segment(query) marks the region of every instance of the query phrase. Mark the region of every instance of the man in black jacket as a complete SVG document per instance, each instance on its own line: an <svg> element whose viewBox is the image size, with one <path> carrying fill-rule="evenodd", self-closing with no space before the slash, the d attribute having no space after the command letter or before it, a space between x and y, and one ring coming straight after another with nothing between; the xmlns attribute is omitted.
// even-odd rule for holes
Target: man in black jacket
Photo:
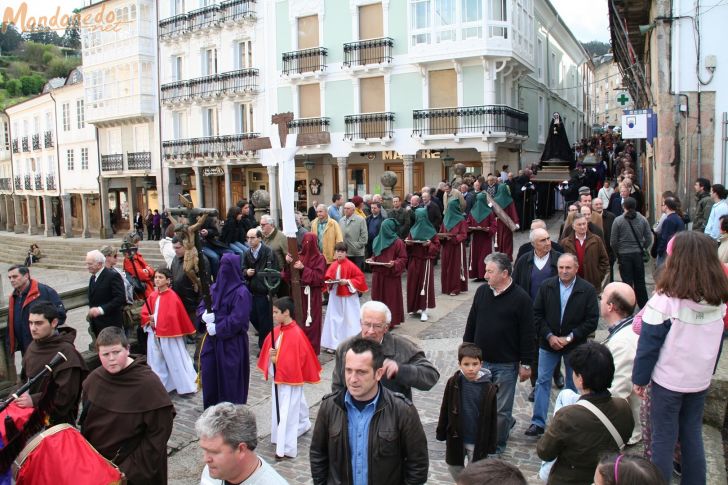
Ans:
<svg viewBox="0 0 728 485"><path fill-rule="evenodd" d="M547 279L540 288L534 304L534 317L540 341L538 379L536 385L536 391L532 423L526 432L526 436L541 436L544 432L546 423L551 391L551 376L556 363L563 357L566 364L566 386L576 392L571 368L568 362L568 355L571 350L586 341L587 337L596 330L599 316L599 310L596 291L591 284L577 276L578 262L576 255L568 253L560 256L558 260L558 276Z"/></svg>
<svg viewBox="0 0 728 485"><path fill-rule="evenodd" d="M557 265L558 258L562 253L551 248L554 244L550 239L548 231L544 228L532 228L529 235L532 249L518 258L514 266L513 275L514 281L529 294L530 298L534 302L542 284L545 280L558 274ZM534 347L536 351L530 379L533 388L528 398L532 403L535 398L535 387L538 374L538 352L539 346L537 333L535 334ZM554 376L554 382L559 389L564 388L564 379L561 373L560 360L555 367Z"/></svg>
<svg viewBox="0 0 728 485"><path fill-rule="evenodd" d="M463 341L475 343L483 352L483 366L491 372L493 383L498 384L497 399L497 421L498 435L496 453L501 454L505 451L507 442L513 423L512 412L517 380L524 381L530 377L534 348L534 333L533 314L531 298L522 288L515 284L512 278L512 264L506 254L495 252L485 258L486 267L485 274L488 284L480 286L476 292L466 325Z"/></svg>
<svg viewBox="0 0 728 485"><path fill-rule="evenodd" d="M394 393L379 383L384 373L384 356L381 346L376 342L359 337L352 342L345 356L346 388L325 396L322 401L316 420L310 446L310 458L311 474L315 485L333 485L355 483L370 483L382 485L421 484L427 482L429 465L427 441L417 410L408 399L398 393ZM350 434L355 429L356 433Z"/></svg>
<svg viewBox="0 0 728 485"><path fill-rule="evenodd" d="M264 277L261 273L264 269L279 269L273 251L262 243L263 233L258 229L252 228L247 233L247 239L250 249L242 258L242 268L244 279L253 297L253 305L250 317L251 322L258 332L259 336L258 342L259 348L262 348L263 342L268 333L272 330L272 309L268 298L269 292Z"/></svg>
<svg viewBox="0 0 728 485"><path fill-rule="evenodd" d="M106 258L100 251L94 250L87 253L85 261L86 267L91 276L88 290L89 308L87 319L90 324L90 328L94 335L98 335L102 329L112 326L122 328L123 324L122 310L126 304L126 295L123 281L121 275L114 270L105 267Z"/></svg>

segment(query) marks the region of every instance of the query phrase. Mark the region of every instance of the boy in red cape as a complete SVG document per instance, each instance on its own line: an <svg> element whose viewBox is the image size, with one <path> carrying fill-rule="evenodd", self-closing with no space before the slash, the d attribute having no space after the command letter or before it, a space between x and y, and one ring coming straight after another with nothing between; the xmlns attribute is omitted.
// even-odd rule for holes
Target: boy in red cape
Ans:
<svg viewBox="0 0 728 485"><path fill-rule="evenodd" d="M276 459L295 458L297 454L297 438L310 429L309 409L303 391L303 384L317 384L320 380L321 366L305 333L291 317L295 312L293 300L288 296L273 301L273 311L274 329L266 338L263 344L257 366L263 373L267 381L270 373L274 376L272 389L273 397L272 401L271 442L276 445ZM275 340L275 347L272 346L272 335ZM276 398L279 403L276 411Z"/></svg>
<svg viewBox="0 0 728 485"><path fill-rule="evenodd" d="M176 390L179 395L196 393L196 375L191 358L185 346L184 336L194 334L195 329L190 320L186 310L178 295L170 287L172 275L170 270L165 267L160 267L156 272L154 278L156 289L148 298L146 303L142 308L141 323L148 335L147 352L148 364L159 377L167 392Z"/></svg>

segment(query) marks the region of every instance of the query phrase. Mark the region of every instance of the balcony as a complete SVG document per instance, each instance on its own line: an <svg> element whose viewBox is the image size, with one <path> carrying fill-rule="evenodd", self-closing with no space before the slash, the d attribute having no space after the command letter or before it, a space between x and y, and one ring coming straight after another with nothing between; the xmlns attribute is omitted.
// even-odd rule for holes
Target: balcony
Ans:
<svg viewBox="0 0 728 485"><path fill-rule="evenodd" d="M160 39L164 41L180 37L188 34L201 32L206 29L218 26L225 23L242 21L255 19L255 12L253 8L254 0L230 0L219 4L211 5L183 14L161 20L159 24Z"/></svg>
<svg viewBox="0 0 728 485"><path fill-rule="evenodd" d="M0 190L4 190L8 191L13 189L12 188L11 178L0 178Z"/></svg>
<svg viewBox="0 0 728 485"><path fill-rule="evenodd" d="M327 50L324 46L282 53L282 58L283 66L282 75L287 77L294 76L302 76L308 73L315 73L324 71L326 68L326 62Z"/></svg>
<svg viewBox="0 0 728 485"><path fill-rule="evenodd" d="M229 72L165 84L161 86L162 103L171 104L198 99L219 96L235 96L255 93L259 91L259 69L249 68Z"/></svg>
<svg viewBox="0 0 728 485"><path fill-rule="evenodd" d="M18 142L18 140L17 139L13 139L12 142L12 152L15 153L19 153Z"/></svg>
<svg viewBox="0 0 728 485"><path fill-rule="evenodd" d="M46 175L46 190L56 190L56 186L55 175L51 173L50 173Z"/></svg>
<svg viewBox="0 0 728 485"><path fill-rule="evenodd" d="M33 135L32 136L32 146L34 151L36 150L40 150L41 148L40 136L39 134L35 134Z"/></svg>
<svg viewBox="0 0 728 485"><path fill-rule="evenodd" d="M162 142L164 158L168 160L174 160L198 158L232 157L245 155L246 150L244 141L250 139L259 137L259 133L243 133L241 134L229 135L206 137Z"/></svg>
<svg viewBox="0 0 728 485"><path fill-rule="evenodd" d="M154 117L157 107L156 94L136 94L134 95L122 96L92 101L88 103L86 114L86 123L92 123L101 126L109 126L116 125L123 121L131 123L142 123L150 121Z"/></svg>
<svg viewBox="0 0 728 485"><path fill-rule="evenodd" d="M127 152L127 166L128 170L151 170L151 152Z"/></svg>
<svg viewBox="0 0 728 485"><path fill-rule="evenodd" d="M524 139L528 137L528 113L523 112L507 106L489 105L479 106L417 110L413 110L413 130L412 135L422 138L449 138L480 137L484 139L493 136L504 136Z"/></svg>
<svg viewBox="0 0 728 485"><path fill-rule="evenodd" d="M30 174L26 174L24 177L24 189L27 190L32 190L32 187L31 178Z"/></svg>
<svg viewBox="0 0 728 485"><path fill-rule="evenodd" d="M39 172L34 175L34 186L35 190L43 190L44 188L43 179L42 181L42 176Z"/></svg>
<svg viewBox="0 0 728 485"><path fill-rule="evenodd" d="M22 180L21 176L17 175L14 178L14 182L15 190L22 190Z"/></svg>
<svg viewBox="0 0 728 485"><path fill-rule="evenodd" d="M343 66L350 69L360 66L391 64L392 60L392 51L394 43L392 38L386 37L359 41L344 44L344 57Z"/></svg>
<svg viewBox="0 0 728 485"><path fill-rule="evenodd" d="M393 136L394 113L390 112L381 112L379 113L369 113L345 116L345 140L356 142L376 139L381 140L391 140Z"/></svg>
<svg viewBox="0 0 728 485"><path fill-rule="evenodd" d="M54 145L53 139L53 135L51 131L46 131L44 134L44 144L45 148L52 148Z"/></svg>
<svg viewBox="0 0 728 485"><path fill-rule="evenodd" d="M27 136L23 136L25 137L22 137L22 151L25 152L30 152L29 142L29 138Z"/></svg>
<svg viewBox="0 0 728 485"><path fill-rule="evenodd" d="M289 133L294 134L307 134L325 132L329 132L330 119L327 117L320 117L316 118L307 118L295 119L289 122L288 125Z"/></svg>
<svg viewBox="0 0 728 485"><path fill-rule="evenodd" d="M114 171L123 171L123 154L119 153L115 154L101 155L101 168L103 172Z"/></svg>

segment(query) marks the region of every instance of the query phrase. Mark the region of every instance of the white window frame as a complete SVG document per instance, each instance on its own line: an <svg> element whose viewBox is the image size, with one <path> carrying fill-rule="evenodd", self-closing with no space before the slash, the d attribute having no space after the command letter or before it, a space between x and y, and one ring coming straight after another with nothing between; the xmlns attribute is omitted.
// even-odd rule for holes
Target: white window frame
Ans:
<svg viewBox="0 0 728 485"><path fill-rule="evenodd" d="M219 126L218 119L218 111L216 107L208 107L203 109L203 135L206 137L218 136L218 130Z"/></svg>
<svg viewBox="0 0 728 485"><path fill-rule="evenodd" d="M183 71L184 67L184 55L176 55L172 57L172 73L173 81L181 81L184 79L184 75Z"/></svg>
<svg viewBox="0 0 728 485"><path fill-rule="evenodd" d="M81 152L81 170L88 170L89 168L89 149L86 147L80 148Z"/></svg>
<svg viewBox="0 0 728 485"><path fill-rule="evenodd" d="M76 105L77 129L85 129L85 113L84 100L85 99L81 98L76 100Z"/></svg>
<svg viewBox="0 0 728 485"><path fill-rule="evenodd" d="M236 128L236 133L250 133L254 132L254 119L253 117L254 111L252 103L237 103L235 108Z"/></svg>
<svg viewBox="0 0 728 485"><path fill-rule="evenodd" d="M70 103L67 102L62 104L62 110L63 130L65 132L70 131Z"/></svg>
<svg viewBox="0 0 728 485"><path fill-rule="evenodd" d="M202 50L202 70L203 76L208 76L213 75L218 73L218 60L217 51L216 47L209 47Z"/></svg>
<svg viewBox="0 0 728 485"><path fill-rule="evenodd" d="M253 67L253 45L251 39L245 39L235 42L235 66L236 70L247 69Z"/></svg>
<svg viewBox="0 0 728 485"><path fill-rule="evenodd" d="M75 169L75 156L74 149L67 149L66 152L67 170L70 171L74 171Z"/></svg>
<svg viewBox="0 0 728 485"><path fill-rule="evenodd" d="M538 143L545 143L545 139L546 135L545 130L545 99L543 95L539 95L538 98Z"/></svg>

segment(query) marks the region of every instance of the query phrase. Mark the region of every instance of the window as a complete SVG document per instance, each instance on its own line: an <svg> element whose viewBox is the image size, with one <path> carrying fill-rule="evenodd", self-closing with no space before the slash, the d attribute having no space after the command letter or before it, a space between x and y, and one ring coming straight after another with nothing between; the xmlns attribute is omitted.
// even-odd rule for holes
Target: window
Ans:
<svg viewBox="0 0 728 485"><path fill-rule="evenodd" d="M253 67L253 60L252 43L249 39L244 41L239 41L236 46L236 57L235 55L236 63L236 69L244 69Z"/></svg>
<svg viewBox="0 0 728 485"><path fill-rule="evenodd" d="M462 39L477 38L482 38L482 28L481 26L483 17L482 0L461 0L462 21L463 25L462 34Z"/></svg>
<svg viewBox="0 0 728 485"><path fill-rule="evenodd" d="M216 48L208 48L203 53L203 65L202 67L204 76L210 75L217 74L217 52Z"/></svg>
<svg viewBox="0 0 728 485"><path fill-rule="evenodd" d="M74 169L74 150L72 149L68 149L67 151L66 149L67 166L67 170L69 171L73 171Z"/></svg>
<svg viewBox="0 0 728 485"><path fill-rule="evenodd" d="M489 17L491 21L498 22L505 22L508 20L507 15L507 7L506 0L489 0ZM507 38L507 32L508 28L504 26L491 26L489 29L489 37L500 37Z"/></svg>
<svg viewBox="0 0 728 485"><path fill-rule="evenodd" d="M81 170L88 170L89 166L89 149L87 148L81 148Z"/></svg>
<svg viewBox="0 0 728 485"><path fill-rule="evenodd" d="M47 131L51 131L53 126L53 120L51 112L50 111L45 113L45 130Z"/></svg>
<svg viewBox="0 0 728 485"><path fill-rule="evenodd" d="M206 108L203 112L204 116L203 121L204 124L203 127L204 136L208 137L213 136L217 136L218 132L217 108Z"/></svg>
<svg viewBox="0 0 728 485"><path fill-rule="evenodd" d="M550 73L549 86L553 88L556 84L557 74L557 70L556 53L551 53Z"/></svg>
<svg viewBox="0 0 728 485"><path fill-rule="evenodd" d="M298 87L299 103L299 118L315 118L321 116L320 89L320 84L316 83L312 84L303 84Z"/></svg>
<svg viewBox="0 0 728 485"><path fill-rule="evenodd" d="M172 75L174 81L179 81L183 80L183 56L174 56L172 60Z"/></svg>
<svg viewBox="0 0 728 485"><path fill-rule="evenodd" d="M456 18L455 11L455 0L434 0L434 14L436 33L436 42L451 41L456 40L455 29Z"/></svg>
<svg viewBox="0 0 728 485"><path fill-rule="evenodd" d="M541 38L537 39L537 44L535 52L537 71L537 79L543 82L543 65L544 61L543 54L543 42Z"/></svg>
<svg viewBox="0 0 728 485"><path fill-rule="evenodd" d="M383 112L386 110L385 105L385 85L383 76L376 77L362 78L360 81L360 113L372 113Z"/></svg>
<svg viewBox="0 0 728 485"><path fill-rule="evenodd" d="M70 131L70 104L65 102L62 106L63 131Z"/></svg>
<svg viewBox="0 0 728 485"><path fill-rule="evenodd" d="M82 130L85 126L85 121L84 100L79 98L76 103L77 128Z"/></svg>
<svg viewBox="0 0 728 485"><path fill-rule="evenodd" d="M248 133L254 131L253 124L253 108L251 104L238 103L236 107L236 133Z"/></svg>
<svg viewBox="0 0 728 485"><path fill-rule="evenodd" d="M411 38L412 45L425 44L430 43L431 39L429 31L431 27L431 15L430 17L431 0L411 0L411 21L410 30L412 31Z"/></svg>
<svg viewBox="0 0 728 485"><path fill-rule="evenodd" d="M183 128L184 113L182 112L176 111L172 113L173 137L175 139L180 139L184 138L184 126Z"/></svg>
<svg viewBox="0 0 728 485"><path fill-rule="evenodd" d="M184 13L184 0L171 0L171 12L172 16L174 16L179 15Z"/></svg>
<svg viewBox="0 0 728 485"><path fill-rule="evenodd" d="M10 139L9 124L7 123L3 123L3 145L6 151L10 149Z"/></svg>
<svg viewBox="0 0 728 485"><path fill-rule="evenodd" d="M545 101L543 96L538 96L538 137L539 143L545 143L545 135L546 135L544 126L545 118Z"/></svg>

